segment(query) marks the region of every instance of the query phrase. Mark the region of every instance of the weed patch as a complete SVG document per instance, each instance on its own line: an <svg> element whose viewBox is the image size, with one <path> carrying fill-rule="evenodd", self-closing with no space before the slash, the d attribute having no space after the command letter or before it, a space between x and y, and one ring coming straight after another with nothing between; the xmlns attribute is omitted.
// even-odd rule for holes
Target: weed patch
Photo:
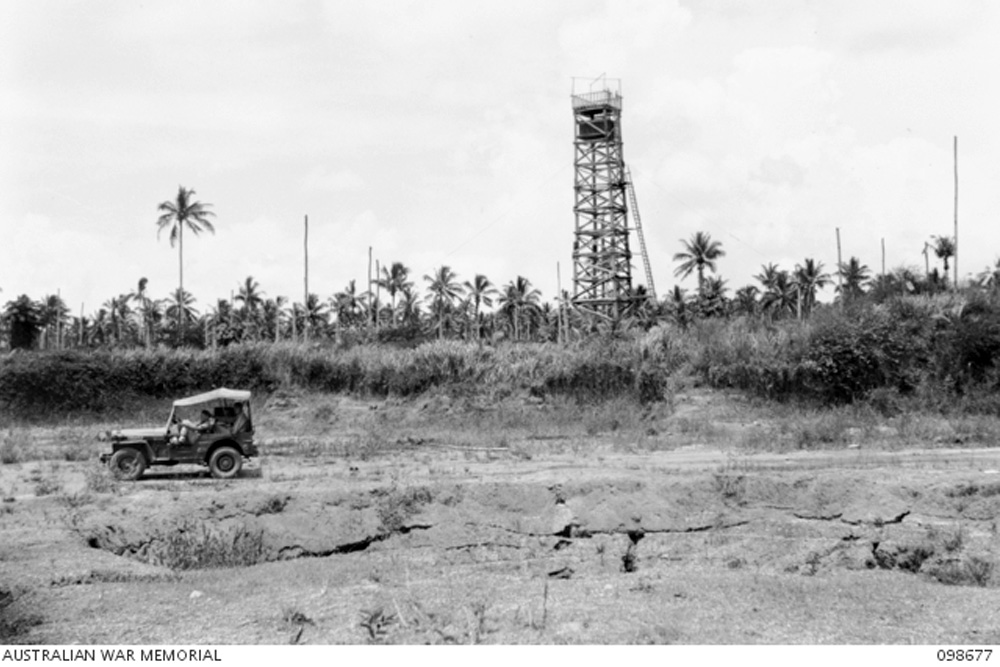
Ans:
<svg viewBox="0 0 1000 667"><path fill-rule="evenodd" d="M385 643L391 628L397 624L398 620L395 614L388 613L381 607L377 607L372 609L361 610L360 617L359 626L366 631L366 639L369 644L380 644Z"/></svg>
<svg viewBox="0 0 1000 667"><path fill-rule="evenodd" d="M119 492L120 484L118 480L116 480L108 467L100 464L96 464L87 468L84 473L85 479L85 488L89 491L100 494L115 494Z"/></svg>
<svg viewBox="0 0 1000 667"><path fill-rule="evenodd" d="M409 519L419 512L420 507L432 502L432 495L429 489L422 487L409 488L402 491L393 486L389 489L378 489L372 492L378 497L377 513L381 524L381 531L385 534L397 532L404 529Z"/></svg>
<svg viewBox="0 0 1000 667"><path fill-rule="evenodd" d="M992 579L995 565L991 560L977 556L970 556L961 560L949 560L937 565L930 569L929 574L940 583L947 585L959 585L985 587L989 585Z"/></svg>
<svg viewBox="0 0 1000 667"><path fill-rule="evenodd" d="M175 529L160 533L152 539L147 558L148 562L175 570L184 570L251 566L266 560L263 537L263 531L251 529L244 525L237 525L227 530L217 530L209 527L207 523L191 520L180 524Z"/></svg>

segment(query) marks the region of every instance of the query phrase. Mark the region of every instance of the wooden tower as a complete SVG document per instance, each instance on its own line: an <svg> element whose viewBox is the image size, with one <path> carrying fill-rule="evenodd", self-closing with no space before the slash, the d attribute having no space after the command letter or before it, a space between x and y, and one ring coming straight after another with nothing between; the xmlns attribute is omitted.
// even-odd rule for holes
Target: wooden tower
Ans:
<svg viewBox="0 0 1000 667"><path fill-rule="evenodd" d="M573 250L573 304L582 311L613 321L618 320L633 302L626 197L627 182L622 146L620 81L611 86L601 77L601 89L578 93L574 88L571 98L575 125L575 234Z"/></svg>

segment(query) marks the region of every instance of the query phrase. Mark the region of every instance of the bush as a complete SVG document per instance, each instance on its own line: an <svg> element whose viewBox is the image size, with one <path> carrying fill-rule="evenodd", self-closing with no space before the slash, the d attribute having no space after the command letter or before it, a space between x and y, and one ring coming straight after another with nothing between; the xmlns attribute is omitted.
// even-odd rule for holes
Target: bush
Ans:
<svg viewBox="0 0 1000 667"><path fill-rule="evenodd" d="M565 348L555 344L506 344L495 348L459 341L434 341L409 349L377 344L356 346L346 350L324 349L293 343L234 345L216 351L160 350L43 352L0 358L0 404L25 414L120 411L141 398L173 398L224 386L267 392L284 385L329 392L348 392L379 396L412 396L437 387L457 391L538 391L584 399L630 396L646 401L661 398L669 370L658 353L642 342L618 342L609 346L600 341Z"/></svg>
<svg viewBox="0 0 1000 667"><path fill-rule="evenodd" d="M210 529L205 522L185 521L174 529L161 533L153 538L147 558L151 563L164 566L174 570L183 570L249 566L266 561L263 542L263 532L252 530L242 524L227 531Z"/></svg>

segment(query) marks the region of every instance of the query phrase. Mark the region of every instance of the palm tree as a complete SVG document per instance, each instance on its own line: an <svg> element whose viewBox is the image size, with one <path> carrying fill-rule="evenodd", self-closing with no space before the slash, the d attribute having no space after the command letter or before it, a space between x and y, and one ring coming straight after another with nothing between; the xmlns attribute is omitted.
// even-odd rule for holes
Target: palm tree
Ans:
<svg viewBox="0 0 1000 667"><path fill-rule="evenodd" d="M362 302L360 297L357 293L355 280L351 280L347 285L343 291L334 294L333 299L333 305L337 319L338 326L342 325L351 326L359 319L362 311Z"/></svg>
<svg viewBox="0 0 1000 667"><path fill-rule="evenodd" d="M476 324L477 341L481 339L481 333L480 310L481 304L491 308L493 304L493 296L498 294L497 290L485 275L481 274L477 274L472 281L466 281L464 284L466 291L473 306L473 314Z"/></svg>
<svg viewBox="0 0 1000 667"><path fill-rule="evenodd" d="M274 341L279 341L281 337L281 315L288 298L282 296L278 296L273 299L268 299L263 302L262 309L262 316L265 329L272 332Z"/></svg>
<svg viewBox="0 0 1000 667"><path fill-rule="evenodd" d="M89 341L92 345L97 338L101 345L106 344L110 334L111 325L107 316L107 310L101 308L93 315L93 324L91 329Z"/></svg>
<svg viewBox="0 0 1000 667"><path fill-rule="evenodd" d="M323 332L328 324L327 315L325 311L325 305L315 293L309 293L303 310L306 323L310 330Z"/></svg>
<svg viewBox="0 0 1000 667"><path fill-rule="evenodd" d="M696 232L689 241L680 240L684 244L685 250L674 255L673 261L683 262L675 270L674 275L683 279L690 275L693 271L697 271L699 291L700 293L704 285L704 272L705 268L714 273L716 269L715 260L726 255L721 248L721 242L712 241L710 234L702 232Z"/></svg>
<svg viewBox="0 0 1000 667"><path fill-rule="evenodd" d="M778 275L781 271L773 262L766 265L762 265L761 273L753 277L761 283L766 291L772 289Z"/></svg>
<svg viewBox="0 0 1000 667"><path fill-rule="evenodd" d="M409 274L409 268L400 262L393 262L390 267L382 267L382 276L375 281L377 285L387 290L390 296L391 304L391 324L395 327L396 321L396 296L404 290L413 284L408 280Z"/></svg>
<svg viewBox="0 0 1000 667"><path fill-rule="evenodd" d="M249 335L253 338L258 338L258 314L263 302L263 292L260 291L258 282L254 280L252 276L248 276L240 286L235 299L243 304L240 312L244 331L244 336Z"/></svg>
<svg viewBox="0 0 1000 667"><path fill-rule="evenodd" d="M514 330L514 340L521 340L521 321L527 316L529 326L539 311L540 294L539 290L532 288L530 281L526 278L520 275L505 286L499 298L500 309L512 322Z"/></svg>
<svg viewBox="0 0 1000 667"><path fill-rule="evenodd" d="M946 286L949 273L949 259L955 255L955 244L952 237L940 236L934 236L933 250L936 256L943 261L944 275L944 283Z"/></svg>
<svg viewBox="0 0 1000 667"><path fill-rule="evenodd" d="M144 346L149 346L150 338L150 323L148 317L150 313L150 307L151 301L147 295L148 278L141 277L138 282L136 290L128 294L128 298L138 303L138 308L135 312L138 317L138 324L140 328L142 342Z"/></svg>
<svg viewBox="0 0 1000 667"><path fill-rule="evenodd" d="M198 312L193 306L195 299L190 293L180 288L171 294L167 301L166 315L175 319L178 323L182 323L188 320L192 320L198 318Z"/></svg>
<svg viewBox="0 0 1000 667"><path fill-rule="evenodd" d="M121 344L123 333L123 327L127 331L132 314L132 310L129 304L131 297L129 294L121 294L106 301L102 306L108 313L114 334L115 344Z"/></svg>
<svg viewBox="0 0 1000 667"><path fill-rule="evenodd" d="M156 300L147 298L138 311L141 324L142 322L144 342L146 346L151 345L158 338L157 332L161 325L164 317L164 300Z"/></svg>
<svg viewBox="0 0 1000 667"><path fill-rule="evenodd" d="M753 285L747 285L738 289L735 293L733 301L734 308L736 313L752 316L758 314L759 305L757 298L760 289Z"/></svg>
<svg viewBox="0 0 1000 667"><path fill-rule="evenodd" d="M726 315L728 308L728 301L725 295L727 290L726 281L719 277L711 277L706 280L698 296L698 304L701 315L707 317L717 317Z"/></svg>
<svg viewBox="0 0 1000 667"><path fill-rule="evenodd" d="M675 285L666 300L664 306L669 316L676 324L682 328L686 328L691 320L691 308L685 291L677 285Z"/></svg>
<svg viewBox="0 0 1000 667"><path fill-rule="evenodd" d="M772 275L768 275L768 283L760 301L762 310L771 317L783 315L794 312L797 300L797 289L789 273L784 270L776 270Z"/></svg>
<svg viewBox="0 0 1000 667"><path fill-rule="evenodd" d="M816 292L832 282L829 274L823 273L823 264L807 257L802 265L796 265L793 277L793 281L801 296L803 310L806 315L810 313L815 303Z"/></svg>
<svg viewBox="0 0 1000 667"><path fill-rule="evenodd" d="M4 310L4 317L10 328L10 349L28 349L32 348L42 326L40 305L32 300L26 295L21 295L16 299L7 303Z"/></svg>
<svg viewBox="0 0 1000 667"><path fill-rule="evenodd" d="M399 306L401 313L401 323L406 326L414 327L419 326L421 317L420 304L421 299L417 293L413 290L412 285L405 287L402 291Z"/></svg>
<svg viewBox="0 0 1000 667"><path fill-rule="evenodd" d="M172 248L177 243L179 250L179 283L178 294L182 294L184 290L183 275L183 233L185 226L197 235L204 229L214 233L214 228L208 217L214 217L214 213L207 209L212 205L191 200L196 191L179 186L179 190L174 200L168 200L160 203L157 210L164 211L157 221L158 233L158 239L164 229L170 227L170 243ZM177 308L177 316L184 318L186 308ZM184 319L178 321L179 330L183 329Z"/></svg>
<svg viewBox="0 0 1000 667"><path fill-rule="evenodd" d="M988 266L981 272L977 278L980 285L984 288L996 291L1000 288L1000 258L997 258L993 267Z"/></svg>
<svg viewBox="0 0 1000 667"><path fill-rule="evenodd" d="M846 301L852 301L860 297L864 294L864 285L869 281L871 276L869 268L865 265L861 264L857 257L851 256L847 263L841 263L838 270L842 283L837 289L840 293L840 296Z"/></svg>
<svg viewBox="0 0 1000 667"><path fill-rule="evenodd" d="M69 310L59 295L46 295L39 304L40 322L43 328L41 341L43 346L47 348L51 344L49 339L55 337L55 347L61 346L60 333L67 318Z"/></svg>
<svg viewBox="0 0 1000 667"><path fill-rule="evenodd" d="M429 283L428 290L432 294L431 309L437 313L438 327L438 339L442 338L444 317L451 308L456 298L460 296L463 287L456 280L457 276L448 265L442 265L433 274L422 277Z"/></svg>

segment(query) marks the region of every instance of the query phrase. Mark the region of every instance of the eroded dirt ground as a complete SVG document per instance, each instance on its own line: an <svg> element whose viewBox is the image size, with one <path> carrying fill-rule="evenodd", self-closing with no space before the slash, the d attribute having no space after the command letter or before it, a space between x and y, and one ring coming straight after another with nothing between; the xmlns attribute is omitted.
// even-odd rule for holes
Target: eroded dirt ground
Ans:
<svg viewBox="0 0 1000 667"><path fill-rule="evenodd" d="M422 401L395 404L332 398L277 398L258 411L257 429L266 454L232 481L214 481L198 468L155 470L137 482L103 486L96 461L26 460L0 465L0 625L7 643L722 643L993 643L1000 641L1000 597L995 586L1000 502L1000 451L982 443L955 449L919 441L903 447L861 442L805 452L746 451L747 437L704 437L678 421L702 414L710 421L727 419L712 397L701 396L625 429L591 428L565 437L558 428L524 432L493 419L478 434L468 407ZM39 430L33 446L41 447L61 434Z"/></svg>

